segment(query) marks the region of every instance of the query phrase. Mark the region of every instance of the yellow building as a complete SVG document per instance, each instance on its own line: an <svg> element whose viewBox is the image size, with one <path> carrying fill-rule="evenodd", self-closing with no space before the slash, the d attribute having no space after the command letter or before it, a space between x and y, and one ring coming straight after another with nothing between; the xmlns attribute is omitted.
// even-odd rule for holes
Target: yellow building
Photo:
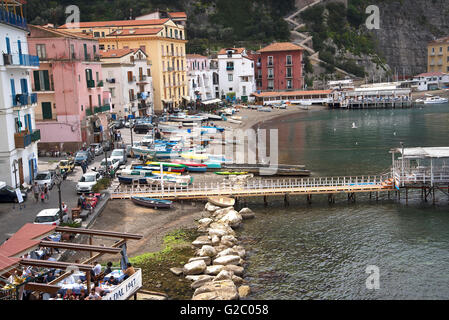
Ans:
<svg viewBox="0 0 449 320"><path fill-rule="evenodd" d="M445 37L433 41L428 44L428 69L427 67L428 72L438 72L449 73L449 37Z"/></svg>
<svg viewBox="0 0 449 320"><path fill-rule="evenodd" d="M91 35L99 41L100 50L119 49L128 48L135 49L139 48L146 52L151 69L153 79L154 97L154 109L156 113L160 113L165 108L171 108L180 106L184 99L188 100L188 90L187 67L185 45L187 43L184 26L176 23L167 17L166 19L141 20L108 21L94 22L82 22L75 28L68 25L63 25L60 28L70 32L87 34Z"/></svg>

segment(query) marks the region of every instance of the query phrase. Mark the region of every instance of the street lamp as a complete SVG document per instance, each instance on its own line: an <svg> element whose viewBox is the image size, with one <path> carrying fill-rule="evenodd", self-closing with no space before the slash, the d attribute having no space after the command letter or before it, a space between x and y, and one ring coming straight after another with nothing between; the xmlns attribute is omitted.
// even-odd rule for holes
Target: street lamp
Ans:
<svg viewBox="0 0 449 320"><path fill-rule="evenodd" d="M60 169L57 171L55 184L56 184L58 188L59 204L59 220L61 224L63 223L63 219L62 204L61 188L63 180L63 178L61 174L61 170Z"/></svg>

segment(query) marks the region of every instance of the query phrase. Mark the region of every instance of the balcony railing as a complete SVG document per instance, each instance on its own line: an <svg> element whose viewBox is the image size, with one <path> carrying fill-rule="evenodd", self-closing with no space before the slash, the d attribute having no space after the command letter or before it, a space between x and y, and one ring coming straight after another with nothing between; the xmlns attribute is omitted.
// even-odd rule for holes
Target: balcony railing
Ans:
<svg viewBox="0 0 449 320"><path fill-rule="evenodd" d="M139 81L146 81L147 80L147 76L145 75L140 75L139 77Z"/></svg>
<svg viewBox="0 0 449 320"><path fill-rule="evenodd" d="M35 129L31 134L31 138L32 142L40 141L41 137L40 129Z"/></svg>
<svg viewBox="0 0 449 320"><path fill-rule="evenodd" d="M90 88L95 88L95 81L93 80L87 80L87 87Z"/></svg>
<svg viewBox="0 0 449 320"><path fill-rule="evenodd" d="M22 131L22 132L14 134L15 147L19 149L19 148L23 149L30 145L32 142L32 135L27 131Z"/></svg>
<svg viewBox="0 0 449 320"><path fill-rule="evenodd" d="M5 66L24 66L39 67L40 63L39 62L39 58L40 57L27 54L3 54L3 61Z"/></svg>
<svg viewBox="0 0 449 320"><path fill-rule="evenodd" d="M14 97L13 102L13 106L22 105L22 106L27 105L29 105L37 103L37 93L23 93L21 94L16 94Z"/></svg>
<svg viewBox="0 0 449 320"><path fill-rule="evenodd" d="M98 113L111 111L110 110L110 106L109 104L105 104L105 105L99 107L95 107L94 109L94 113Z"/></svg>
<svg viewBox="0 0 449 320"><path fill-rule="evenodd" d="M101 80L97 83L97 87L103 87L104 85L103 80Z"/></svg>
<svg viewBox="0 0 449 320"><path fill-rule="evenodd" d="M28 31L26 19L20 16L15 14L12 12L8 12L2 8L0 8L0 22L24 29Z"/></svg>

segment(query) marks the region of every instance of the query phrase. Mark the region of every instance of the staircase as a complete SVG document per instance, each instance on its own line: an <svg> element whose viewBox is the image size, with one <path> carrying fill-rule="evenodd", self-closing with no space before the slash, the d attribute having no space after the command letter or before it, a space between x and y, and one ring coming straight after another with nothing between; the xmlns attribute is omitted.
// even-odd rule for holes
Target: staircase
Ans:
<svg viewBox="0 0 449 320"><path fill-rule="evenodd" d="M297 31L306 25L303 23L299 23L293 19L297 16L302 12L313 6L323 2L323 0L318 0L314 1L312 0L300 1L296 0L296 7L299 9L289 16L283 19L286 21L294 28L291 30L292 42L304 48L310 54L309 59L314 66L320 63L327 64L326 62L319 59L319 52L315 51L312 47L313 44L312 39L314 38L307 33ZM336 71L346 76L355 77L354 75L347 72L339 68L335 67Z"/></svg>

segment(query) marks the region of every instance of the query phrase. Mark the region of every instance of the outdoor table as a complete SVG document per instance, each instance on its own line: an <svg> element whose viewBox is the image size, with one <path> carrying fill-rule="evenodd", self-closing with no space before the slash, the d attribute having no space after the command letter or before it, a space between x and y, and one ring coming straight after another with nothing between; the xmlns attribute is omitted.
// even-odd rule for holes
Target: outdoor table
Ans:
<svg viewBox="0 0 449 320"><path fill-rule="evenodd" d="M60 233L57 233L53 234L47 237L51 240L52 241L58 242L61 241L61 235Z"/></svg>
<svg viewBox="0 0 449 320"><path fill-rule="evenodd" d="M109 280L111 276L112 276L120 282L124 280L125 275L122 270L113 270L112 272L104 277L104 280L107 281Z"/></svg>

